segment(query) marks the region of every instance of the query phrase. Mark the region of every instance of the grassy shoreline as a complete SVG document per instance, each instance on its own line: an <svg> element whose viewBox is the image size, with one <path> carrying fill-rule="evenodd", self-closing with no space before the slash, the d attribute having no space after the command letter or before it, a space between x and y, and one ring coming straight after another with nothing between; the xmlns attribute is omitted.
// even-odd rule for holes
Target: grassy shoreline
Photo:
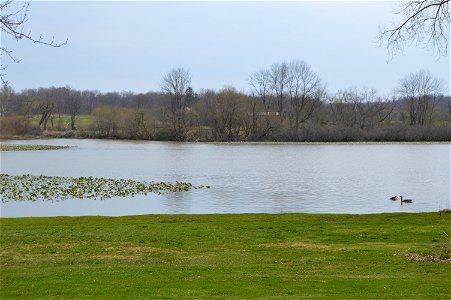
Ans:
<svg viewBox="0 0 451 300"><path fill-rule="evenodd" d="M209 215L153 215L126 217L76 217L0 219L1 231L1 282L0 298L141 298L168 299L255 298L296 299L300 298L319 299L357 299L366 298L389 299L448 299L451 292L451 264L449 260L451 214L425 213L413 214L392 213L367 215L279 214Z"/></svg>

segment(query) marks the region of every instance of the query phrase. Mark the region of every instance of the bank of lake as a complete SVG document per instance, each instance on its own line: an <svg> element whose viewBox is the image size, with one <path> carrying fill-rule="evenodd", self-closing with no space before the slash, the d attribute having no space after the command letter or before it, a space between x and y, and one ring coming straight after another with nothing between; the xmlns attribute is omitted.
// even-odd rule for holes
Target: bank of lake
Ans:
<svg viewBox="0 0 451 300"><path fill-rule="evenodd" d="M107 299L124 298L181 299L244 298L279 299L449 299L451 283L451 266L450 259L451 213L422 213L417 214L393 213L368 215L273 214L205 215L155 215L123 217L1 218L1 279L0 299L21 298L84 298Z"/></svg>

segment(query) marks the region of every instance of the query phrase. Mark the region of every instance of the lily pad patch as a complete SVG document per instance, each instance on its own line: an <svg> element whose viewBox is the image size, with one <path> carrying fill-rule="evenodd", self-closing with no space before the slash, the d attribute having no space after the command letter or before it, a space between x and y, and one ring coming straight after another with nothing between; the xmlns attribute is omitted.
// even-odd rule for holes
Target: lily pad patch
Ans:
<svg viewBox="0 0 451 300"><path fill-rule="evenodd" d="M126 197L138 195L146 195L150 193L160 194L174 192L186 192L195 189L209 188L209 186L194 186L188 182L177 182L173 183L161 182L149 182L137 181L129 179L118 179L87 177L71 177L49 176L42 175L38 176L28 174L15 176L4 174L0 174L0 190L1 200L3 203L11 201L35 201L39 200L48 201L48 200L57 201L65 200L69 198L88 199L106 199L116 197Z"/></svg>

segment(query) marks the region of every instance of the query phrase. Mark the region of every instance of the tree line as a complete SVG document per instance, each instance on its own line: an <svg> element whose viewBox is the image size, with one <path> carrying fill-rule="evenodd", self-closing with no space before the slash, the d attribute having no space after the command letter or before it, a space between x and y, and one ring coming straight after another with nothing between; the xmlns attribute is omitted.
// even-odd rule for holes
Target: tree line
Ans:
<svg viewBox="0 0 451 300"><path fill-rule="evenodd" d="M85 137L187 141L368 141L451 140L449 125L451 121L451 97L443 95L443 82L425 69L408 75L401 79L392 96L381 97L374 88L360 87L347 88L332 94L327 92L326 85L317 73L304 61L277 62L248 76L249 92L240 92L230 85L217 91L207 89L196 91L192 88L190 70L175 67L162 77L161 90L148 93L81 91L68 87L58 87L27 89L17 92L4 82L0 92L1 137L49 134ZM88 122L79 122L81 115L90 117Z"/></svg>

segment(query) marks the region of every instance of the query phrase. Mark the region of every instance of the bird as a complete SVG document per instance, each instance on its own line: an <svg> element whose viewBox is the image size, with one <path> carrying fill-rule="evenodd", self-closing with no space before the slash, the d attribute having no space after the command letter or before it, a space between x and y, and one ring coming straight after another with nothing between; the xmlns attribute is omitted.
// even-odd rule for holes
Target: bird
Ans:
<svg viewBox="0 0 451 300"><path fill-rule="evenodd" d="M403 199L403 198L402 194L400 197L401 201L401 205L404 203L411 203L414 201L411 199Z"/></svg>
<svg viewBox="0 0 451 300"><path fill-rule="evenodd" d="M393 196L389 198L389 199L393 201L398 200L398 196Z"/></svg>

